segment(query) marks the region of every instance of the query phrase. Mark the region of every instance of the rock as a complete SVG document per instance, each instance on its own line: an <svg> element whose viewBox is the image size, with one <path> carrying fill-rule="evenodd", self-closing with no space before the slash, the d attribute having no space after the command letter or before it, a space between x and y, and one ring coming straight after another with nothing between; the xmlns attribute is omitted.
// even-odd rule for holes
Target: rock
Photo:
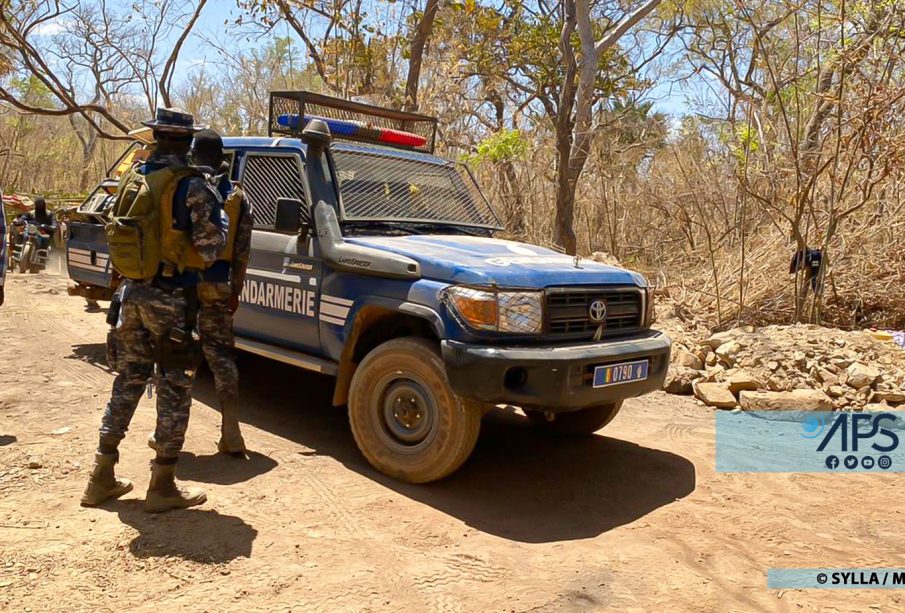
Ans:
<svg viewBox="0 0 905 613"><path fill-rule="evenodd" d="M833 356L830 358L831 364L832 364L841 369L845 369L849 367L855 361L846 357L842 356Z"/></svg>
<svg viewBox="0 0 905 613"><path fill-rule="evenodd" d="M696 370L702 370L704 367L703 361L696 355L684 349L678 349L675 353L674 363L679 366Z"/></svg>
<svg viewBox="0 0 905 613"><path fill-rule="evenodd" d="M727 381L729 385L729 389L733 394L737 395L742 391L755 391L761 387L761 382L752 374L743 370L739 370L728 377Z"/></svg>
<svg viewBox="0 0 905 613"><path fill-rule="evenodd" d="M669 369L663 388L668 394L689 395L693 393L693 383L703 376L700 371L680 366L674 366Z"/></svg>
<svg viewBox="0 0 905 613"><path fill-rule="evenodd" d="M734 330L725 331L714 334L703 342L709 346L710 348L715 350L725 343L734 340L738 333Z"/></svg>
<svg viewBox="0 0 905 613"><path fill-rule="evenodd" d="M33 470L35 469L39 469L43 467L43 463L39 458L35 457L30 457L28 460L28 468Z"/></svg>
<svg viewBox="0 0 905 613"><path fill-rule="evenodd" d="M716 354L714 353L709 353L706 357L705 362L707 366L714 366L717 364L718 358Z"/></svg>
<svg viewBox="0 0 905 613"><path fill-rule="evenodd" d="M828 395L835 398L839 398L846 395L846 390L842 386L836 385L831 385L827 391Z"/></svg>
<svg viewBox="0 0 905 613"><path fill-rule="evenodd" d="M711 365L706 368L707 372L715 376L720 376L725 372L725 367L718 363L717 364Z"/></svg>
<svg viewBox="0 0 905 613"><path fill-rule="evenodd" d="M60 428L55 430L51 432L51 435L62 435L67 433L71 431L73 429L70 427L62 427Z"/></svg>
<svg viewBox="0 0 905 613"><path fill-rule="evenodd" d="M738 361L738 365L744 368L748 368L755 367L760 365L760 359L757 357L745 357Z"/></svg>
<svg viewBox="0 0 905 613"><path fill-rule="evenodd" d="M892 404L905 402L905 393L898 391L874 391L869 398L869 403L877 403L884 402Z"/></svg>
<svg viewBox="0 0 905 613"><path fill-rule="evenodd" d="M892 408L888 404L882 403L868 403L863 405L863 411L884 412L892 410Z"/></svg>
<svg viewBox="0 0 905 613"><path fill-rule="evenodd" d="M821 390L797 389L785 392L751 391L741 391L740 396L740 405L743 410L750 411L785 410L832 411L834 402Z"/></svg>
<svg viewBox="0 0 905 613"><path fill-rule="evenodd" d="M702 363L706 361L708 356L712 351L708 344L701 344L696 348L694 352L695 356L699 358Z"/></svg>
<svg viewBox="0 0 905 613"><path fill-rule="evenodd" d="M736 357L742 349L742 346L736 341L733 340L719 345L714 351L720 360L729 366L731 366L735 363Z"/></svg>
<svg viewBox="0 0 905 613"><path fill-rule="evenodd" d="M695 396L707 405L718 408L734 408L737 404L736 399L730 390L728 383L722 383L696 382L692 385Z"/></svg>
<svg viewBox="0 0 905 613"><path fill-rule="evenodd" d="M771 371L775 371L779 368L780 364L776 361L771 360L766 363L767 369Z"/></svg>
<svg viewBox="0 0 905 613"><path fill-rule="evenodd" d="M858 362L854 362L847 367L847 382L849 386L857 389L872 385L880 376L880 371L874 367Z"/></svg>
<svg viewBox="0 0 905 613"><path fill-rule="evenodd" d="M774 391L784 391L792 389L792 384L788 380L778 377L770 377L767 381L766 385L767 389Z"/></svg>

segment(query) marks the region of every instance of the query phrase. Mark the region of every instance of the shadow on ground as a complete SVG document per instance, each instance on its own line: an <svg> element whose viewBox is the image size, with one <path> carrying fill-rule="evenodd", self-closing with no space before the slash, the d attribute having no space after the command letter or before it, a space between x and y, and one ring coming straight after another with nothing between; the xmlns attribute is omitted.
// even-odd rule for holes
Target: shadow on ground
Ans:
<svg viewBox="0 0 905 613"><path fill-rule="evenodd" d="M107 364L106 355L106 342L102 343L72 344L72 354L65 358L86 362L108 373L114 374Z"/></svg>
<svg viewBox="0 0 905 613"><path fill-rule="evenodd" d="M330 406L333 380L248 354L240 354L242 421L309 448L317 455L327 455L390 489L457 518L476 529L513 540L536 543L589 538L634 521L693 492L695 485L695 466L682 456L599 435L582 439L549 437L536 432L522 415L493 412L485 417L480 438L473 455L459 471L439 483L415 486L390 479L371 468L358 451L350 431L345 411ZM217 405L210 373L203 371L194 388L195 397L212 407ZM255 448L253 437L245 436L251 449Z"/></svg>
<svg viewBox="0 0 905 613"><path fill-rule="evenodd" d="M253 478L270 471L278 465L276 461L265 455L251 451L243 457L238 457L221 453L209 455L198 455L184 451L179 454L178 474L179 478L206 483L226 485L231 485L247 481Z"/></svg>
<svg viewBox="0 0 905 613"><path fill-rule="evenodd" d="M223 564L240 557L250 557L253 543L258 531L238 517L221 514L213 510L195 509L172 511L159 515L148 514L142 509L143 502L138 500L124 500L106 503L100 508L117 513L121 521L139 532L129 545L130 551L136 558L159 558L174 557L206 564Z"/></svg>

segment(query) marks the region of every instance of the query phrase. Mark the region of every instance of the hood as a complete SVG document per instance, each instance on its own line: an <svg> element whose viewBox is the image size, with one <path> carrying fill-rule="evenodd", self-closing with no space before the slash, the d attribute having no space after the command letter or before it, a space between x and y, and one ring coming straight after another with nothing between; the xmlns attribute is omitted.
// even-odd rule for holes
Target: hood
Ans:
<svg viewBox="0 0 905 613"><path fill-rule="evenodd" d="M551 286L620 284L647 285L643 275L582 258L576 268L575 258L542 247L511 241L490 238L453 235L415 235L396 237L351 237L344 239L349 243L370 247L410 257L420 263L423 277L432 279L470 285L497 285L501 287L540 288Z"/></svg>

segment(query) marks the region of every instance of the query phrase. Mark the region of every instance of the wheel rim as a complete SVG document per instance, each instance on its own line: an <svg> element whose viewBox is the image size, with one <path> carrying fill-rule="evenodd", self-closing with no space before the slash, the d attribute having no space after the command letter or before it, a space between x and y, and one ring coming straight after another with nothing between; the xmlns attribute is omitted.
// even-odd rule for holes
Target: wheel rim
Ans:
<svg viewBox="0 0 905 613"><path fill-rule="evenodd" d="M419 453L429 446L435 438L439 421L439 410L436 400L427 385L416 376L410 373L395 372L380 380L372 407L372 415L378 425L377 432L383 443L397 453L410 454Z"/></svg>

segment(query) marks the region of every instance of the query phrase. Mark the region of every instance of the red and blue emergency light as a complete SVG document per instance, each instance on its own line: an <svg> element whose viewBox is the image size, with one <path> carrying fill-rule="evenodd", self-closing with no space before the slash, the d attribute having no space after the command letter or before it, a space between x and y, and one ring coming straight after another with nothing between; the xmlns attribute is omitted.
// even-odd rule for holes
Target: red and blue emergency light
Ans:
<svg viewBox="0 0 905 613"><path fill-rule="evenodd" d="M277 118L278 125L294 130L302 130L312 119L319 119L325 122L334 136L357 137L357 140L375 141L383 143L415 148L423 147L428 141L425 137L409 132L387 128L372 128L360 121L331 119L314 115L309 115L302 118L295 114L284 114Z"/></svg>
<svg viewBox="0 0 905 613"><path fill-rule="evenodd" d="M306 92L270 92L270 132L298 136L312 119L324 120L334 138L385 145L393 147L433 152L437 123L435 118L422 115L374 106Z"/></svg>

